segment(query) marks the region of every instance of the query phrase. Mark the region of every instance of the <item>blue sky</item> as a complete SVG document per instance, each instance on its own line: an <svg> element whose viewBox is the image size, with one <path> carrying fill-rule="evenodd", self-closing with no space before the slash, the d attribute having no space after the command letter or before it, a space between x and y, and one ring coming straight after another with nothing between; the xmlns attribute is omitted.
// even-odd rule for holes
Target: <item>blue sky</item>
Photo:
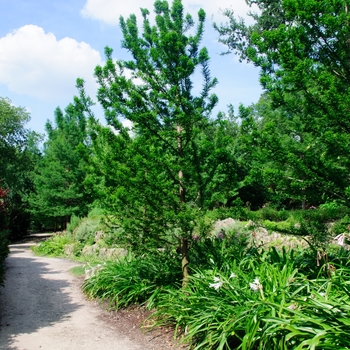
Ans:
<svg viewBox="0 0 350 350"><path fill-rule="evenodd" d="M2 16L0 23L0 96L10 98L13 104L27 108L31 115L31 121L27 126L33 130L43 133L45 123L48 119L53 121L54 110L58 106L64 109L76 94L75 81L78 76L86 81L88 92L93 99L97 88L93 75L94 67L99 64L103 64L104 58L103 50L105 46L113 47L115 59L126 59L128 54L121 47L121 34L118 23L119 15L127 16L131 13L140 14L139 7L153 8L153 0L4 0L0 0L0 12ZM244 0L183 0L185 11L191 13L196 20L197 10L201 7L207 12L207 25L202 44L208 48L211 59L211 74L220 81L214 92L219 96L219 104L215 112L227 110L227 105L231 103L237 108L240 103L248 105L257 101L262 91L259 84L259 71L251 65L240 63L235 55L219 56L225 48L217 42L217 34L212 28L212 21L221 22L225 20L220 14L220 9L231 7L237 15L244 17L248 9ZM103 114L96 110L103 122ZM201 80L194 82L201 86Z"/></svg>

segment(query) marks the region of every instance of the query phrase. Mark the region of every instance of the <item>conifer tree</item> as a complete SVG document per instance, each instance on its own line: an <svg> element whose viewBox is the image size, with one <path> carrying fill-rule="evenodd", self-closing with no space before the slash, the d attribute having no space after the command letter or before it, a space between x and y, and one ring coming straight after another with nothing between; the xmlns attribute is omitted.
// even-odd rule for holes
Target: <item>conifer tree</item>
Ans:
<svg viewBox="0 0 350 350"><path fill-rule="evenodd" d="M132 151L138 157L131 157L125 170L128 175L124 184L119 183L117 199L123 209L123 218L137 218L142 221L146 241L166 238L169 231L177 241L181 249L183 276L186 280L188 273L188 261L189 246L197 216L202 208L205 192L203 185L207 176L203 170L198 151L198 136L210 123L208 117L219 99L209 91L217 84L217 80L210 77L208 52L205 47L199 48L204 31L205 13L202 9L198 12L198 23L192 36L189 32L194 26L194 21L190 15L185 15L181 0L174 0L171 6L166 1L158 0L154 3L155 25L150 24L148 9L141 9L143 20L143 30L140 34L135 14L126 19L120 17L120 24L123 35L122 47L130 52L132 60L113 62L111 48L105 48L106 60L105 66L96 68L95 73L99 86L98 99L104 109L107 122L127 139L128 137L122 125L122 118L130 120L134 126L134 131L138 137L132 144ZM194 75L197 68L201 69L203 79L201 91L196 97L193 92Z"/></svg>
<svg viewBox="0 0 350 350"><path fill-rule="evenodd" d="M84 180L86 176L86 165L88 161L87 128L87 123L86 118L79 104L75 103L69 105L65 110L65 114L59 107L55 111L55 125L48 121L46 124L46 130L48 138L45 144L42 158L38 165L34 176L35 190L30 199L32 213L37 220L39 219L44 222L52 228L59 228L64 229L72 214L79 215L87 214L87 205L92 200L85 194Z"/></svg>

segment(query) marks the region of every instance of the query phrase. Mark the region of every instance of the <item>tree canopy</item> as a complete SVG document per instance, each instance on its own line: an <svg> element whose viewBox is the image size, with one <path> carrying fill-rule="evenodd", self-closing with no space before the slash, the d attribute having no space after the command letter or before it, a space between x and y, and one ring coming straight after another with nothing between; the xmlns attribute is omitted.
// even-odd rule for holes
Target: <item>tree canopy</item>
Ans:
<svg viewBox="0 0 350 350"><path fill-rule="evenodd" d="M309 1L293 0L274 0L252 1L248 0L247 5L257 5L260 13L252 13L253 25L247 25L241 20L237 19L229 9L225 13L229 20L226 25L216 26L220 35L220 41L227 45L228 49L239 55L241 60L246 60L261 68L260 82L272 99L273 108L282 107L286 118L295 120L294 134L306 133L312 136L307 139L300 139L299 154L301 150L306 158L316 158L316 166L308 167L308 175L298 180L318 182L318 186L325 199L340 198L345 201L349 201L349 160L347 153L349 142L349 126L348 117L350 72L349 51L349 17L347 1L339 0Z"/></svg>
<svg viewBox="0 0 350 350"><path fill-rule="evenodd" d="M24 108L15 106L12 103L9 99L0 97L0 189L1 195L0 230L4 229L8 229L12 237L23 235L29 227L29 217L27 211L27 197L33 188L33 184L31 174L39 152L37 146L40 136L26 128L25 125L30 119L30 115Z"/></svg>
<svg viewBox="0 0 350 350"><path fill-rule="evenodd" d="M64 228L72 215L82 215L87 214L87 206L91 200L88 194L90 192L85 190L84 181L86 176L89 153L87 139L87 121L82 106L76 103L71 103L66 108L64 112L58 107L55 112L55 125L47 121L46 128L48 139L44 145L43 155L40 161L37 165L34 177L35 187L36 191L30 196L32 214L38 219L39 217L43 223L46 221L50 228Z"/></svg>

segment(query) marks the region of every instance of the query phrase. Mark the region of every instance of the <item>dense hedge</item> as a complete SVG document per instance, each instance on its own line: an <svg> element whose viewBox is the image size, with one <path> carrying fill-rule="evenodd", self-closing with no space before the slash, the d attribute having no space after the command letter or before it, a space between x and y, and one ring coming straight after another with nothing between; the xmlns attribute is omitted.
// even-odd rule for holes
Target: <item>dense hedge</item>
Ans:
<svg viewBox="0 0 350 350"><path fill-rule="evenodd" d="M0 231L0 285L4 285L3 284L5 277L5 269L4 262L9 252L9 250L8 246L9 242L7 238L8 234L8 233L5 229L4 231Z"/></svg>

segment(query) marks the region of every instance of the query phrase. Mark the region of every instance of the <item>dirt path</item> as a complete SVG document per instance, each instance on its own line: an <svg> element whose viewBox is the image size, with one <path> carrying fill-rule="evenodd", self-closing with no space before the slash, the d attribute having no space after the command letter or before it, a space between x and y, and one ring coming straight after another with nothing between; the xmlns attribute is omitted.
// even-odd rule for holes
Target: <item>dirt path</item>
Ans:
<svg viewBox="0 0 350 350"><path fill-rule="evenodd" d="M4 288L0 287L0 350L32 350L36 349L51 350L93 350L133 350L172 349L165 344L160 347L150 342L151 338L144 337L140 331L126 333L119 329L117 323L106 322L107 313L93 303L86 300L80 290L78 280L68 272L76 263L62 259L39 257L34 256L30 250L31 242L11 245L11 252L6 261L7 269L7 275Z"/></svg>

